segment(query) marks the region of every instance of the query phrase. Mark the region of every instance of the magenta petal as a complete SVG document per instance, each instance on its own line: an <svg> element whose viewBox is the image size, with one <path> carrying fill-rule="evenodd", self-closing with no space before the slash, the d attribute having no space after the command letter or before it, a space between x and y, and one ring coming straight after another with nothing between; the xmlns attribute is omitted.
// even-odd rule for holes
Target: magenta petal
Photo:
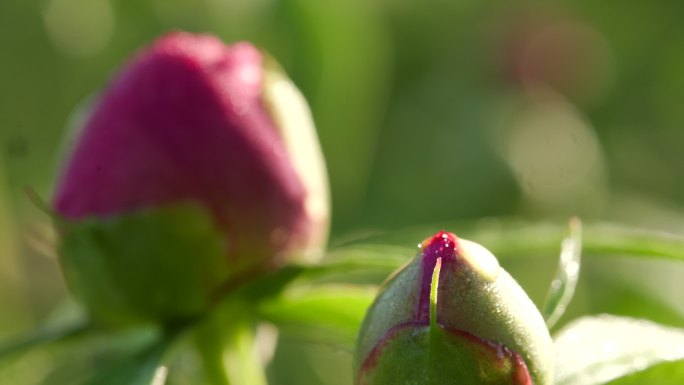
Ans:
<svg viewBox="0 0 684 385"><path fill-rule="evenodd" d="M304 243L312 225L305 211L307 192L287 156L286 148L262 102L262 54L247 42L227 46L214 36L173 33L161 38L138 54L112 82L95 106L70 157L65 164L53 201L56 212L69 219L113 215L139 209L189 201L197 202L208 209L228 238L232 254L265 257Z"/></svg>
<svg viewBox="0 0 684 385"><path fill-rule="evenodd" d="M432 274L438 259L441 259L443 265L445 266L454 264L458 257L458 250L459 246L457 237L452 233L441 231L422 242L420 256L422 265L420 287L420 297L415 318L416 321L424 324L429 324L430 308L430 295L432 280Z"/></svg>

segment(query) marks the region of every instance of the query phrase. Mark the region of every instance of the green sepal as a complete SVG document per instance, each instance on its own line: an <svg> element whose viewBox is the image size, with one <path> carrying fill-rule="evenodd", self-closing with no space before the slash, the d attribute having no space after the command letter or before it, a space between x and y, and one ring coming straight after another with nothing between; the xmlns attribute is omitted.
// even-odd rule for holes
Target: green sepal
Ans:
<svg viewBox="0 0 684 385"><path fill-rule="evenodd" d="M90 218L74 222L60 221L56 224L61 237L58 248L61 264L66 281L72 292L86 307L95 322L106 325L117 325L151 321L166 323L178 322L203 313L216 299L216 290L230 279L231 273L226 251L226 241L216 228L213 221L207 212L198 206L188 204L141 210L136 212L102 218Z"/></svg>
<svg viewBox="0 0 684 385"><path fill-rule="evenodd" d="M366 361L357 381L358 385L383 385L387 384L400 385L418 384L425 385L515 385L530 384L527 370L520 356L499 345L483 341L466 333L445 329L441 327L433 328L429 326L406 324L389 331L385 338L371 354L370 360Z"/></svg>

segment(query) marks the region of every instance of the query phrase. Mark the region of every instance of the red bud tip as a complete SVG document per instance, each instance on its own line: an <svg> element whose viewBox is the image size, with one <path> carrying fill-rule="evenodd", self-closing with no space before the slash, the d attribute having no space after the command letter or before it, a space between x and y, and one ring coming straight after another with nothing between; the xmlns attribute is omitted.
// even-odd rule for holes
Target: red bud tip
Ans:
<svg viewBox="0 0 684 385"><path fill-rule="evenodd" d="M420 246L422 250L421 256L423 265L420 289L420 297L415 318L416 322L425 324L429 324L430 310L430 296L432 281L432 275L438 260L441 259L443 265L450 265L456 261L459 248L458 238L453 233L441 231L422 242Z"/></svg>

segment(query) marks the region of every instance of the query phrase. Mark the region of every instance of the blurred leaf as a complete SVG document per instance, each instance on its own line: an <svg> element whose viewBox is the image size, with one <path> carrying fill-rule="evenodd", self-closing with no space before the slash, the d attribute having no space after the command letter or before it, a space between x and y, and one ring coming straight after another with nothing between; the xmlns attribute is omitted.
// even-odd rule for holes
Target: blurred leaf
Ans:
<svg viewBox="0 0 684 385"><path fill-rule="evenodd" d="M135 355L160 339L157 328L141 328L121 330L107 330L92 328L85 331L79 335L61 339L55 342L34 346L20 354L14 355L0 366L0 383L17 385L56 384L66 384L70 385L79 384L84 380L100 370L106 370L110 365Z"/></svg>
<svg viewBox="0 0 684 385"><path fill-rule="evenodd" d="M645 369L670 360L684 366L684 330L662 326L649 321L613 316L603 315L596 317L585 317L572 322L556 335L555 340L557 358L556 373L556 385L598 385Z"/></svg>
<svg viewBox="0 0 684 385"><path fill-rule="evenodd" d="M410 260L416 253L416 249L411 249L389 245L367 244L365 245L353 245L331 250L324 261L314 266L310 266L303 276L311 278L319 278L332 275L343 275L347 276L352 273L362 273L377 272L386 275L392 272L402 265Z"/></svg>
<svg viewBox="0 0 684 385"><path fill-rule="evenodd" d="M684 236L660 231L627 227L613 224L596 223L585 227L583 242L583 247L587 255L620 256L627 256L643 258L663 258L684 261Z"/></svg>
<svg viewBox="0 0 684 385"><path fill-rule="evenodd" d="M342 281L346 283L353 281L349 278L355 274L364 275L372 274L381 276L381 280L407 261L411 252L404 248L386 245L366 245L362 246L351 246L330 251L322 262L314 264L292 264L282 267L274 273L256 277L246 276L247 281L237 279L230 282L214 294L221 299L221 303L230 306L233 300L237 299L244 302L255 303L264 299L277 296L295 284L327 281L342 277Z"/></svg>
<svg viewBox="0 0 684 385"><path fill-rule="evenodd" d="M627 260L623 258L606 258L601 260L596 260L583 264L582 271L582 281L579 286L575 301L583 304L587 314L595 314L604 313L635 318L644 318L660 324L678 327L684 326L684 314L676 304L681 298L671 294L681 292L664 282L661 274L672 273L678 273L681 278L684 265L673 261L666 260L658 261L635 259ZM663 293L657 292L640 285L638 281L645 277L663 285ZM573 318L564 317L566 321ZM580 314L574 314L575 318Z"/></svg>
<svg viewBox="0 0 684 385"><path fill-rule="evenodd" d="M569 224L569 235L562 241L559 266L555 277L550 286L545 303L543 314L548 328L552 328L555 324L564 313L573 296L579 277L581 251L582 245L582 237L581 222L576 218L572 218Z"/></svg>
<svg viewBox="0 0 684 385"><path fill-rule="evenodd" d="M356 342L356 336L367 309L374 299L376 292L374 288L351 286L314 286L304 289L294 290L261 305L259 311L263 318L277 325L283 334L289 334L304 341L321 343L335 346L352 352Z"/></svg>
<svg viewBox="0 0 684 385"><path fill-rule="evenodd" d="M3 341L0 345L0 360L6 359L21 353L50 343L63 341L67 339L85 334L90 328L90 324L86 322L58 327L47 327L37 330L31 334L8 341Z"/></svg>
<svg viewBox="0 0 684 385"><path fill-rule="evenodd" d="M429 224L355 240L345 247L352 246L387 244L409 249L427 236L441 229L454 232L460 237L472 240L486 247L499 258L552 255L556 254L566 232L565 225L555 222L534 222L504 218L488 218L475 221L445 222ZM590 223L584 222L582 242L583 254L588 257L621 256L643 258L660 258L684 261L684 236L666 232L598 222Z"/></svg>
<svg viewBox="0 0 684 385"><path fill-rule="evenodd" d="M669 385L681 385L684 378L684 362L680 361L662 363L642 371L634 373L616 380L609 382L610 385L639 385L646 384Z"/></svg>
<svg viewBox="0 0 684 385"><path fill-rule="evenodd" d="M403 264L408 261L412 251L402 248L384 245L365 245L363 246L350 246L330 251L322 262L314 264L291 264L282 268L273 274L253 279L248 283L238 282L222 288L222 293L231 293L230 298L238 298L255 302L265 298L275 296L290 287L294 283L311 283L336 282L351 283L356 281L357 276L363 277L372 276L371 283L378 283ZM223 302L229 302L229 297L224 297Z"/></svg>
<svg viewBox="0 0 684 385"><path fill-rule="evenodd" d="M175 341L175 333L160 340L156 343L137 354L126 358L114 364L109 368L96 373L81 384L82 385L164 385L169 370L163 364L164 357L172 343Z"/></svg>

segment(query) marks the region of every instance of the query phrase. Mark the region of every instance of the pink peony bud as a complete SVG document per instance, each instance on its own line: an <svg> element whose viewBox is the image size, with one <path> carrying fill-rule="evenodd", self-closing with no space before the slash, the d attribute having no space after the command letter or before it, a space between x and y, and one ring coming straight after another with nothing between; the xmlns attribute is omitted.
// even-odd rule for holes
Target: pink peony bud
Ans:
<svg viewBox="0 0 684 385"><path fill-rule="evenodd" d="M368 312L359 335L355 357L355 382L359 385L444 384L471 384L550 385L553 378L553 352L551 339L540 313L517 283L499 265L495 257L483 247L475 243L457 238L452 233L440 232L422 243L420 254L388 280Z"/></svg>
<svg viewBox="0 0 684 385"><path fill-rule="evenodd" d="M261 52L247 42L227 46L215 37L180 32L164 36L138 54L114 80L95 106L63 170L54 199L54 209L67 219L78 220L87 217L107 217L141 209L185 202L198 202L207 209L228 240L229 248L228 257L235 261L243 259L273 262L276 256L321 247L327 235L328 213L326 176L309 111L303 98L286 77L266 65L268 61Z"/></svg>
<svg viewBox="0 0 684 385"><path fill-rule="evenodd" d="M328 195L326 174L311 115L304 98L273 61L247 42L226 46L216 37L178 32L164 36L136 55L100 97L81 130L62 172L52 204L60 218L60 256L66 281L95 318L110 324L142 319L167 321L197 315L219 298L223 287L293 259L313 258L324 245L328 229Z"/></svg>

